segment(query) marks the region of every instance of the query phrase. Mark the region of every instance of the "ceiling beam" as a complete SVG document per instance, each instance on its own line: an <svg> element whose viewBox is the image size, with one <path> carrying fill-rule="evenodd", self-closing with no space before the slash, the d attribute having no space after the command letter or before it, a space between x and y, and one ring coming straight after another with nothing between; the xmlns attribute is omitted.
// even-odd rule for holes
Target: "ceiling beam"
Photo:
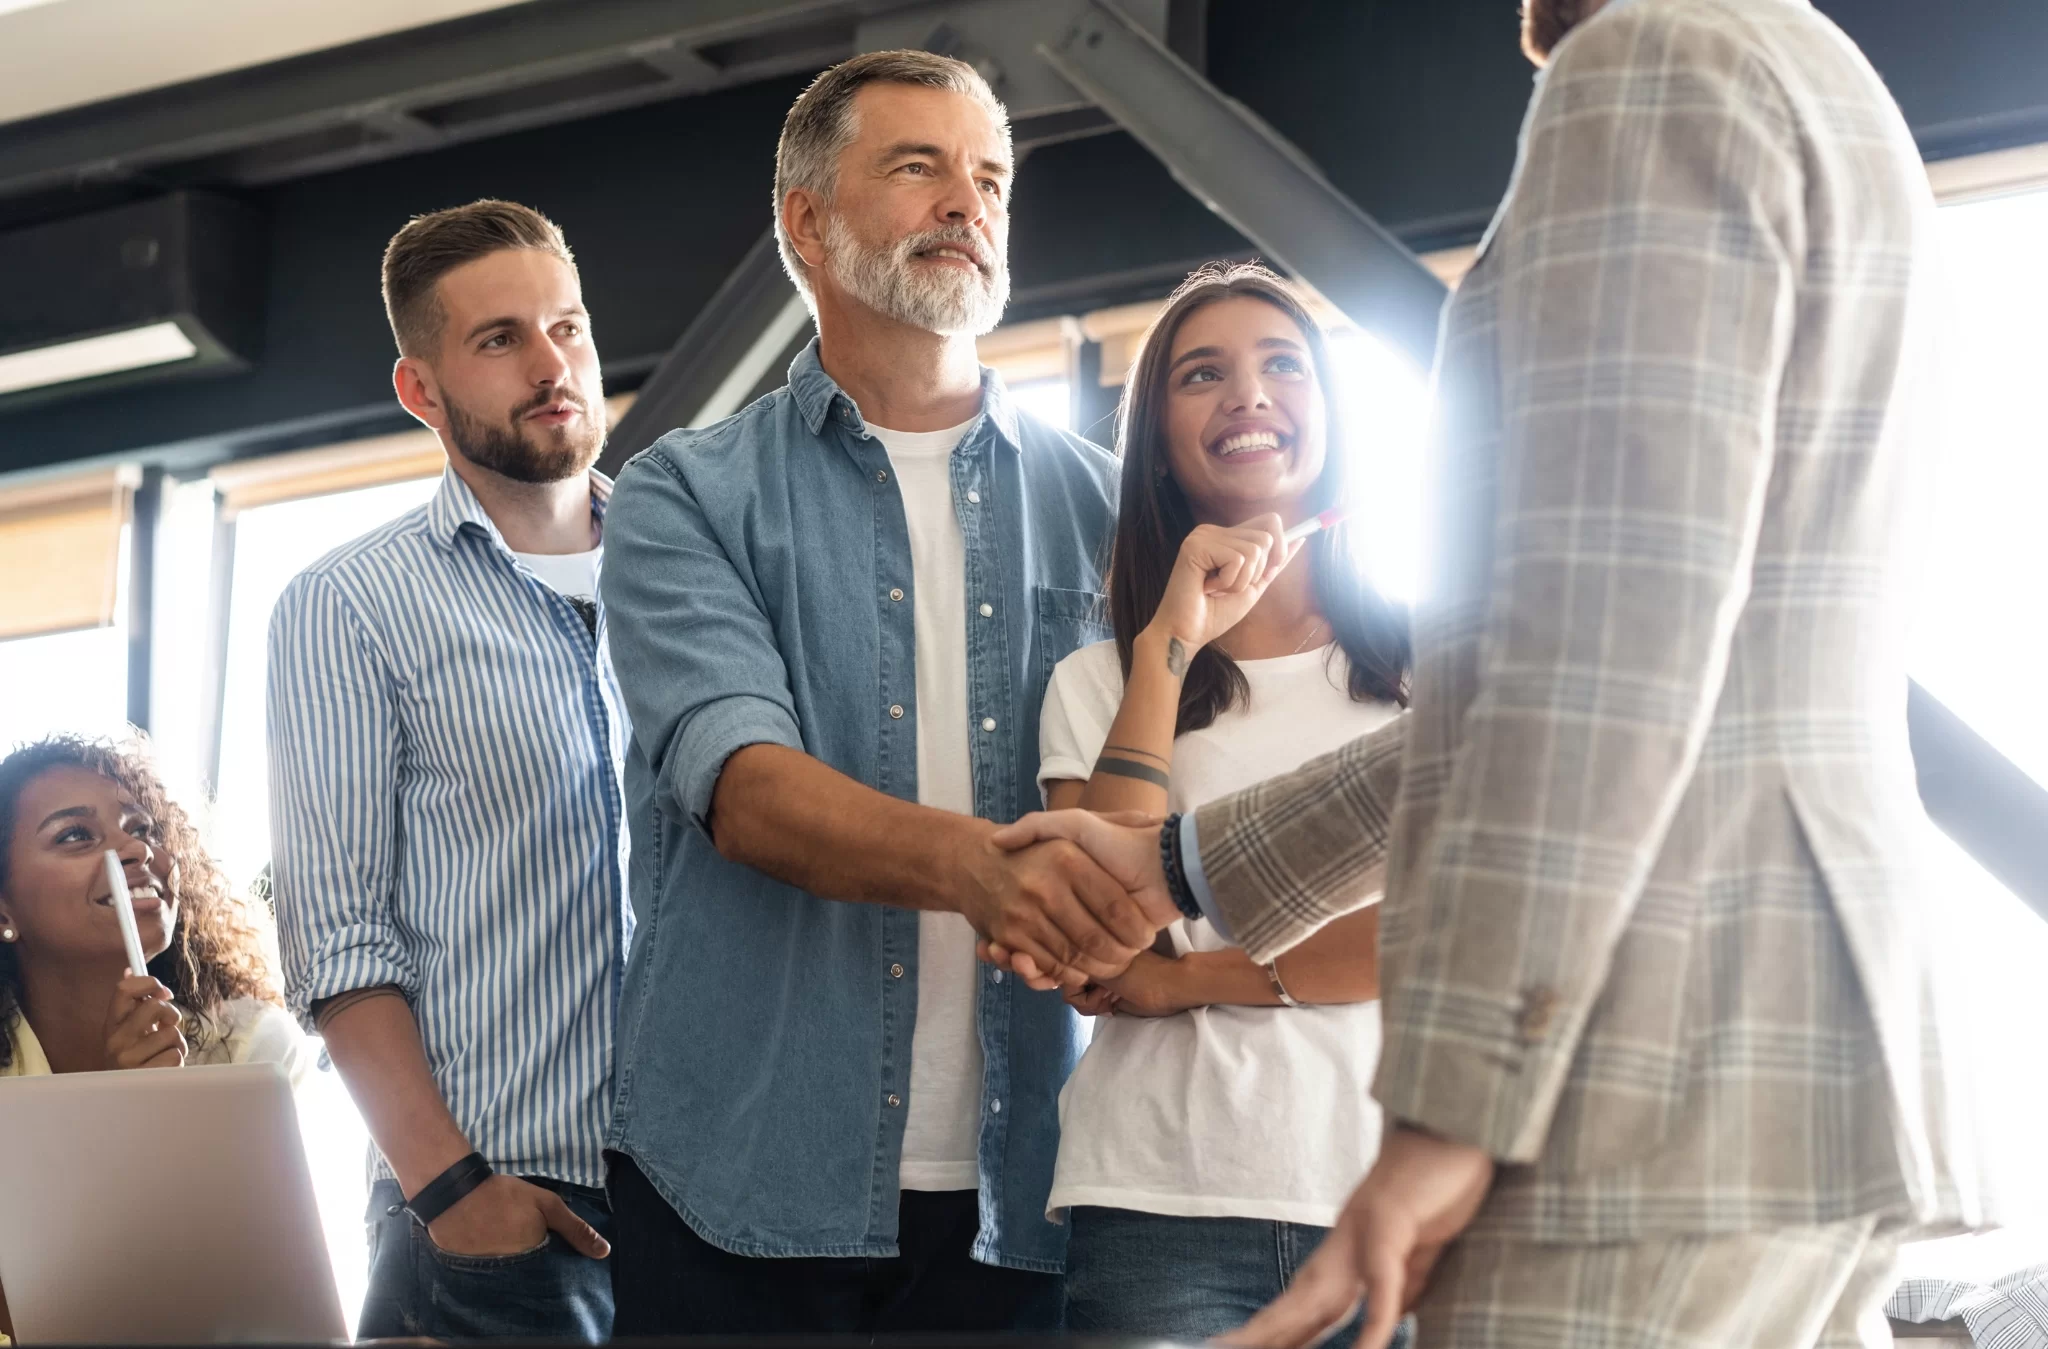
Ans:
<svg viewBox="0 0 2048 1349"><path fill-rule="evenodd" d="M538 0L10 124L0 136L0 198L108 183L259 182L506 132L521 127L811 69L851 53L859 22L903 5L905 0Z"/></svg>

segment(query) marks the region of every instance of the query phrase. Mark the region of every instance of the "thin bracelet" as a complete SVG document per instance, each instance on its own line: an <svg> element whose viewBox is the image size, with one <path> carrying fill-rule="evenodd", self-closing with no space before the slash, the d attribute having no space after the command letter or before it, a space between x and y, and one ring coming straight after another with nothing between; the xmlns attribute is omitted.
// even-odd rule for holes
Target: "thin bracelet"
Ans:
<svg viewBox="0 0 2048 1349"><path fill-rule="evenodd" d="M428 1226L496 1173L480 1153L473 1152L457 1161L420 1189L404 1206L424 1226Z"/></svg>
<svg viewBox="0 0 2048 1349"><path fill-rule="evenodd" d="M1262 966L1268 978L1271 988L1283 1006L1290 1008L1299 1008L1303 1005L1291 995L1284 985L1277 969L1277 959L1266 963Z"/></svg>

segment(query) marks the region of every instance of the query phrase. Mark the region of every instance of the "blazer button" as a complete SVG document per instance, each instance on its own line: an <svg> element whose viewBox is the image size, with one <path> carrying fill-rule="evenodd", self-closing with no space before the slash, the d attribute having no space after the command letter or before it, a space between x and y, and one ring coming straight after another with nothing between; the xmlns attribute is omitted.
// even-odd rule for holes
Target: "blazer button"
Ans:
<svg viewBox="0 0 2048 1349"><path fill-rule="evenodd" d="M893 719L899 720L903 718L904 714L904 708L900 705L892 705L888 710L889 716Z"/></svg>
<svg viewBox="0 0 2048 1349"><path fill-rule="evenodd" d="M1523 1005L1518 1020L1518 1029L1523 1038L1530 1040L1540 1039L1550 1028L1560 996L1548 987L1537 987L1526 991L1523 996Z"/></svg>

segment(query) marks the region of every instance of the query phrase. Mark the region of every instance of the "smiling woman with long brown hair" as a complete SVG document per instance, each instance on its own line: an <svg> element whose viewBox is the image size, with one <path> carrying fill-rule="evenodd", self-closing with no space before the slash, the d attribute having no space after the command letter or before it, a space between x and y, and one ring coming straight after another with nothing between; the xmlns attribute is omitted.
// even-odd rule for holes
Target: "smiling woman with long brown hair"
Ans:
<svg viewBox="0 0 2048 1349"><path fill-rule="evenodd" d="M1355 498L1323 334L1299 296L1259 265L1219 264L1197 271L1176 291L1146 337L1126 385L1119 439L1125 467L1109 584L1109 616L1116 639L1074 652L1055 669L1042 710L1040 779L1050 809L1186 811L1332 750L1398 716L1405 699L1409 652L1405 615L1360 578L1342 525L1290 544L1285 530ZM1066 1295L1070 1330L1200 1339L1234 1328L1281 1291L1323 1236L1377 1151L1379 1112L1368 1093L1378 1048L1376 908L1337 921L1272 965L1256 965L1204 923L1178 922L1122 976L1069 999L1103 1021L1061 1099L1062 1135L1050 1207L1072 1223Z"/></svg>

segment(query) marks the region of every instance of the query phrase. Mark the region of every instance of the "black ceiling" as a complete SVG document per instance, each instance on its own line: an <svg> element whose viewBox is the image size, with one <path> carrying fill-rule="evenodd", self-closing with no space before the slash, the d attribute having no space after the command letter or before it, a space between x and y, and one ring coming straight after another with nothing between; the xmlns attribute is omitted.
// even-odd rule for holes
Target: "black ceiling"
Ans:
<svg viewBox="0 0 2048 1349"><path fill-rule="evenodd" d="M114 392L0 416L0 472L122 452L190 463L372 432L401 423L389 395L390 344L376 293L381 245L409 215L489 194L524 199L560 221L578 254L611 384L627 388L647 371L766 225L774 134L804 76L849 41L853 20L878 4L744 4L733 0L542 0L432 30L440 65L400 62L406 43L388 40L0 129L0 223L53 218L175 185L224 186L269 221L267 345L251 373ZM1516 50L1514 0L1210 0L1205 46L1210 77L1306 150L1342 190L1419 249L1476 237L1505 181L1531 72ZM1247 248L1123 134L1044 144L1022 167L1012 240L1018 314L1065 311L1161 291L1192 260ZM2037 0L1944 0L1937 23L1926 0L1823 0L1889 81L1931 158L2048 139L2048 7ZM522 24L556 24L545 62ZM620 51L655 74L621 76ZM691 41L645 38L663 24Z"/></svg>

